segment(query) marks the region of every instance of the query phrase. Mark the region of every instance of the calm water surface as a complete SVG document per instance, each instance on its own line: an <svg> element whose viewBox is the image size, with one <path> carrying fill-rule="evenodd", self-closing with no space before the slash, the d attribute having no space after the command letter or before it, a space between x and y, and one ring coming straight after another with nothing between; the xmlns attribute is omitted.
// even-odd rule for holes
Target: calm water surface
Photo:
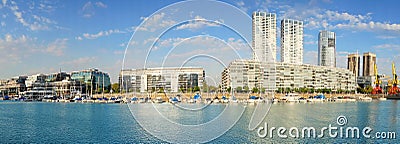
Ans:
<svg viewBox="0 0 400 144"><path fill-rule="evenodd" d="M0 101L0 130L1 136L0 143L166 143L149 134L135 121L126 104L92 104L70 103L37 103L15 102ZM356 126L362 128L367 126L371 127L374 131L394 131L397 135L400 131L399 112L400 105L398 101L374 101L370 102L334 103L311 104L309 103L303 104L274 104L271 108L270 112L262 124L267 121L269 127L283 127L287 128L294 127L300 128L314 126L316 129L329 126L338 126L335 119L340 115L346 116L348 121L345 127L352 126ZM235 126L222 136L210 142L213 143L278 143L287 142L336 143L348 142L355 143L377 142L392 143L400 143L399 138L390 140L359 138L361 139L331 138L287 138L285 139L276 137L272 138L267 137L263 138L258 137L256 131L249 131L248 128L249 121L255 106L249 105L241 118ZM183 124L197 124L207 122L217 116L226 106L218 103L217 105L212 105L199 112L186 112L184 115L178 108L162 109L169 119L176 121ZM169 107L166 103L162 107Z"/></svg>

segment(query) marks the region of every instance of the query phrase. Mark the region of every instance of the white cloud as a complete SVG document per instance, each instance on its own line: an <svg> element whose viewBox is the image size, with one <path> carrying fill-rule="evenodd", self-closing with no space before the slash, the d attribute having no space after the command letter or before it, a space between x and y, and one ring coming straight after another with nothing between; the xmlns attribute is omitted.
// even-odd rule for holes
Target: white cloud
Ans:
<svg viewBox="0 0 400 144"><path fill-rule="evenodd" d="M296 6L294 7L290 6L286 6L279 10L284 12L280 18L280 19L287 18L303 20L306 28L313 29L322 29L320 28L329 29L349 29L359 31L370 31L374 32L385 31L389 31L400 32L400 24L394 23L383 22L373 21L372 18L372 13L360 14L352 14L345 12L334 11L325 9L322 9L318 7L312 7Z"/></svg>
<svg viewBox="0 0 400 144"><path fill-rule="evenodd" d="M83 40L84 39L80 36L76 37L75 38L75 39L81 41L79 40Z"/></svg>
<svg viewBox="0 0 400 144"><path fill-rule="evenodd" d="M80 58L71 60L62 62L59 64L64 65L80 66L92 63L96 61L98 59L95 57L82 57Z"/></svg>
<svg viewBox="0 0 400 144"><path fill-rule="evenodd" d="M126 32L118 30L119 29L113 29L115 30L110 29L112 30L101 31L97 33L93 34L86 33L82 34L83 37L87 39L96 39L100 37L107 36L112 35L110 34L126 33ZM77 38L78 40L82 40L82 37L78 36Z"/></svg>
<svg viewBox="0 0 400 144"><path fill-rule="evenodd" d="M337 67L343 68L347 68L347 56L352 53L354 52L342 51L337 51L336 54L336 63Z"/></svg>
<svg viewBox="0 0 400 144"><path fill-rule="evenodd" d="M6 6L7 0L2 0L3 6Z"/></svg>
<svg viewBox="0 0 400 144"><path fill-rule="evenodd" d="M223 22L217 21L210 21L203 18L199 16L196 16L194 20L189 22L185 24L183 24L177 27L176 30L188 29L192 30L194 29L198 29L206 27L216 27L220 25L218 24Z"/></svg>
<svg viewBox="0 0 400 144"><path fill-rule="evenodd" d="M235 3L238 7L238 8L246 13L247 13L247 12L249 8L245 6L245 5L244 1L239 1Z"/></svg>
<svg viewBox="0 0 400 144"><path fill-rule="evenodd" d="M107 5L101 2L97 2L94 4L98 7L105 8L107 8Z"/></svg>
<svg viewBox="0 0 400 144"><path fill-rule="evenodd" d="M101 2L97 2L93 3L90 1L86 3L85 3L82 8L81 10L83 17L88 18L89 18L95 15L97 7L98 8L107 8L107 4L106 6L105 4Z"/></svg>
<svg viewBox="0 0 400 144"><path fill-rule="evenodd" d="M377 38L382 39L393 39L398 38L396 36L382 35L381 36L377 36Z"/></svg>
<svg viewBox="0 0 400 144"><path fill-rule="evenodd" d="M22 35L18 37L15 37L10 34L6 34L5 33L4 38L0 38L0 51L2 51L2 53L0 53L0 64L7 64L14 63L12 64L21 63L23 59L28 58L36 53L41 54L46 54L50 56L58 56L62 55L64 50L66 47L67 43L67 39L58 39L49 43L50 44L44 44L44 43L37 40L37 38L32 38L25 35Z"/></svg>
<svg viewBox="0 0 400 144"><path fill-rule="evenodd" d="M157 13L159 14L155 14L150 17L141 17L142 20L144 20L144 23L138 27L136 28L140 31L146 31L153 32L157 30L158 29L160 29L171 26L177 23L175 21L168 18L167 18L165 13Z"/></svg>
<svg viewBox="0 0 400 144"><path fill-rule="evenodd" d="M303 43L306 45L317 45L318 43L318 41L307 41Z"/></svg>
<svg viewBox="0 0 400 144"><path fill-rule="evenodd" d="M305 51L304 58L304 63L306 64L317 65L318 63L318 52L316 51Z"/></svg>
<svg viewBox="0 0 400 144"><path fill-rule="evenodd" d="M63 54L65 47L66 49L68 39L56 39L55 41L48 44L46 50L46 52L53 54L57 56L60 56L64 54L64 52Z"/></svg>
<svg viewBox="0 0 400 144"><path fill-rule="evenodd" d="M48 30L51 28L49 27L58 23L48 18L34 14L32 13L35 11L21 11L15 1L11 1L11 6L9 7L12 12L16 18L17 22L21 23L23 26L27 27L31 30L33 31L42 30ZM6 17L6 15L3 15L3 17ZM24 18L28 17L27 18L27 19Z"/></svg>
<svg viewBox="0 0 400 144"><path fill-rule="evenodd" d="M400 49L400 45L394 44L380 44L382 45L377 45L373 46L373 48L378 49Z"/></svg>

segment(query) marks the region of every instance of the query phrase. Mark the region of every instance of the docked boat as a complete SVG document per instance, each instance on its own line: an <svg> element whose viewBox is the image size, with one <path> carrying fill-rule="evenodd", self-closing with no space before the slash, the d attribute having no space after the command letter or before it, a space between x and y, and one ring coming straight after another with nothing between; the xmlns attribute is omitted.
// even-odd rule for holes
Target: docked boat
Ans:
<svg viewBox="0 0 400 144"><path fill-rule="evenodd" d="M372 98L370 97L365 96L363 97L359 97L359 100L362 101L372 101Z"/></svg>
<svg viewBox="0 0 400 144"><path fill-rule="evenodd" d="M163 97L156 97L156 100L155 98L154 103L164 103L165 101L161 98Z"/></svg>
<svg viewBox="0 0 400 144"><path fill-rule="evenodd" d="M306 99L302 97L297 100L301 103L307 103L307 99Z"/></svg>
<svg viewBox="0 0 400 144"><path fill-rule="evenodd" d="M298 99L301 98L297 95L299 94L293 93L290 93L286 94L283 98L282 96L281 101L292 103L299 102Z"/></svg>
<svg viewBox="0 0 400 144"><path fill-rule="evenodd" d="M384 101L388 99L384 97L380 97L381 98L377 98L379 99L377 100Z"/></svg>
<svg viewBox="0 0 400 144"><path fill-rule="evenodd" d="M391 95L387 95L386 98L389 100L400 100L400 94L389 94Z"/></svg>
<svg viewBox="0 0 400 144"><path fill-rule="evenodd" d="M215 97L213 101L213 103L219 103L220 101L218 97Z"/></svg>
<svg viewBox="0 0 400 144"><path fill-rule="evenodd" d="M338 97L334 100L337 102L354 102L357 100L354 98L352 98L348 96L344 96L342 97Z"/></svg>
<svg viewBox="0 0 400 144"><path fill-rule="evenodd" d="M229 100L230 102L234 103L238 103L238 101L236 97L232 95Z"/></svg>
<svg viewBox="0 0 400 144"><path fill-rule="evenodd" d="M306 100L309 102L322 102L326 101L326 98L323 94L319 94L315 96L311 96Z"/></svg>
<svg viewBox="0 0 400 144"><path fill-rule="evenodd" d="M221 102L224 103L228 103L230 101L225 97L227 96L222 96L221 100L222 98Z"/></svg>

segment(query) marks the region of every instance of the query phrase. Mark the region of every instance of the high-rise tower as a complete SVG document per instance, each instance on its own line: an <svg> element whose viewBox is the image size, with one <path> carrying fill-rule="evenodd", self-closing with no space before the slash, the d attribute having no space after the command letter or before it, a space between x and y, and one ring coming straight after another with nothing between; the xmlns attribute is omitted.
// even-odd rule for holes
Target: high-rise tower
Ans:
<svg viewBox="0 0 400 144"><path fill-rule="evenodd" d="M252 19L252 46L254 51L253 52L253 59L258 60L262 62L275 62L276 60L276 40L277 36L276 31L276 14L263 12L253 12Z"/></svg>
<svg viewBox="0 0 400 144"><path fill-rule="evenodd" d="M318 65L321 66L336 67L336 55L335 57L336 51L336 37L334 32L326 31L325 30L319 32L318 49Z"/></svg>
<svg viewBox="0 0 400 144"><path fill-rule="evenodd" d="M302 64L303 62L303 23L302 21L287 19L283 19L281 22L281 61L284 63L298 64Z"/></svg>

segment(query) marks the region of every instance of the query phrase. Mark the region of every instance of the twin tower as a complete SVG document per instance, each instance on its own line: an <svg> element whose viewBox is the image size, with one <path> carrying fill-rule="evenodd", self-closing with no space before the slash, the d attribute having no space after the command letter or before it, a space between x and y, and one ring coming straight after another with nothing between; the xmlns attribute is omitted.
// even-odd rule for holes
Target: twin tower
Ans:
<svg viewBox="0 0 400 144"><path fill-rule="evenodd" d="M253 12L252 19L252 46L254 49L253 55L253 59L263 62L277 62L277 35L276 14L272 13L261 12L257 11L258 12ZM303 64L303 39L304 35L303 30L303 22L301 21L289 19L282 19L281 22L280 34L281 32L280 43L281 48L280 55L280 59L282 63L299 64L299 65ZM322 31L319 33L318 48L318 65L325 66L336 67L336 37L334 32L326 31Z"/></svg>

